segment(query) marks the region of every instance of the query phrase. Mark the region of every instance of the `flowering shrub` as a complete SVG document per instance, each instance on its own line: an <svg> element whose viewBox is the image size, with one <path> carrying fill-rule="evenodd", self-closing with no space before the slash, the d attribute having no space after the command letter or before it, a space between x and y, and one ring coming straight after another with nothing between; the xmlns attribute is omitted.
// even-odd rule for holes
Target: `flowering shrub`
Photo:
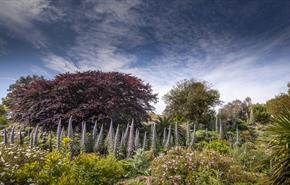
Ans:
<svg viewBox="0 0 290 185"><path fill-rule="evenodd" d="M214 150L222 154L226 154L230 152L230 147L228 143L226 141L214 140L215 141L207 142L202 142L203 147L207 149Z"/></svg>
<svg viewBox="0 0 290 185"><path fill-rule="evenodd" d="M222 184L229 185L241 183L247 184L253 184L257 178L254 175L247 172L242 167L235 163L232 158L220 154L219 152L210 150L198 151L193 151L188 149L176 148L169 151L166 155L155 158L152 163L151 168L151 172L153 179L154 184L170 185L173 184L198 184L196 185L206 184L217 185Z"/></svg>
<svg viewBox="0 0 290 185"><path fill-rule="evenodd" d="M5 146L4 144L0 144L0 185L1 183L8 184L13 184L15 183L16 175L16 171L22 167L26 163L28 163L36 161L43 161L44 157L47 152L48 151L42 150L38 148L33 148L33 149L26 147L22 147L15 145L11 145Z"/></svg>

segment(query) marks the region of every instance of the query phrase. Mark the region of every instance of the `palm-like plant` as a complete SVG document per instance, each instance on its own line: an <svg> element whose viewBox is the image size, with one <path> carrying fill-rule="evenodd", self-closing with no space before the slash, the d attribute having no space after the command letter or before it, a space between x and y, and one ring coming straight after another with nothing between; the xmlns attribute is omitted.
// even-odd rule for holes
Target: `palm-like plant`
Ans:
<svg viewBox="0 0 290 185"><path fill-rule="evenodd" d="M272 124L267 127L266 131L266 135L270 138L269 142L269 146L271 150L271 156L270 154L272 164L273 164L272 168L272 172L270 184L277 185L283 185L290 184L290 110L285 110L284 112L279 115L275 116L272 120Z"/></svg>

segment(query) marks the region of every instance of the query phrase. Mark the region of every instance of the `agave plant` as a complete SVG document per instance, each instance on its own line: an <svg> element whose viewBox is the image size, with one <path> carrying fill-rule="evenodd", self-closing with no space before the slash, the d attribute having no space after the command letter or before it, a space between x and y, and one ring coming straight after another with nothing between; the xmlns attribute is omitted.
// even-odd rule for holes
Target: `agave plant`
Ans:
<svg viewBox="0 0 290 185"><path fill-rule="evenodd" d="M269 144L270 148L270 158L273 165L272 168L271 179L270 183L273 185L286 185L290 184L290 176L289 174L290 168L290 109L286 110L280 114L272 118L272 124L269 125L266 129L266 135L268 139L267 140Z"/></svg>

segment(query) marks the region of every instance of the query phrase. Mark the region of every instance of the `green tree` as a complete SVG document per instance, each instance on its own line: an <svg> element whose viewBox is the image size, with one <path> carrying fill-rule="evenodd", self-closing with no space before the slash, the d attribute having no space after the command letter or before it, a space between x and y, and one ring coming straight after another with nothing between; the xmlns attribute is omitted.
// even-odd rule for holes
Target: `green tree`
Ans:
<svg viewBox="0 0 290 185"><path fill-rule="evenodd" d="M201 81L197 81L192 79L190 80L185 80L177 83L177 85L166 94L163 98L167 105L165 109L164 113L172 118L179 117L181 116L187 120L194 121L201 123L206 123L210 120L214 113L213 107L220 103L219 98L220 96L218 91L210 88L207 82Z"/></svg>
<svg viewBox="0 0 290 185"><path fill-rule="evenodd" d="M0 104L0 127L6 124L7 124L7 107L4 107L6 106L2 104L1 106Z"/></svg>
<svg viewBox="0 0 290 185"><path fill-rule="evenodd" d="M254 113L255 121L263 124L266 123L268 123L270 120L270 115L267 111L266 106L265 104L261 104L257 103L257 104L252 105L253 113Z"/></svg>
<svg viewBox="0 0 290 185"><path fill-rule="evenodd" d="M274 98L267 101L266 104L267 111L272 115L277 115L284 111L286 109L290 109L290 83L288 83L288 95L287 93L283 93L279 95Z"/></svg>

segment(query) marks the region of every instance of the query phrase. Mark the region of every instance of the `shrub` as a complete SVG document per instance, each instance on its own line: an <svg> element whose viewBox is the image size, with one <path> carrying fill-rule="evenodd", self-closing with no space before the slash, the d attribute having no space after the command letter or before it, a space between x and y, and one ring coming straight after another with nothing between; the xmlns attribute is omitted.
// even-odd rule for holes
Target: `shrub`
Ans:
<svg viewBox="0 0 290 185"><path fill-rule="evenodd" d="M216 151L222 154L228 154L230 151L230 147L228 143L226 141L214 140L215 141L207 142L202 142L204 148Z"/></svg>
<svg viewBox="0 0 290 185"><path fill-rule="evenodd" d="M169 185L174 184L216 184L221 184L230 185L238 183L253 184L257 178L255 176L247 172L240 166L234 162L232 158L222 155L215 151L210 150L198 151L193 151L189 149L176 148L169 151L166 155L155 158L152 163L151 168L151 173L155 184Z"/></svg>
<svg viewBox="0 0 290 185"><path fill-rule="evenodd" d="M35 161L43 161L43 158L47 152L47 151L36 148L31 149L31 148L16 146L18 145L11 145L5 146L2 144L0 144L0 185L1 183L10 184L15 184L16 172L19 169L27 163L31 163Z"/></svg>

